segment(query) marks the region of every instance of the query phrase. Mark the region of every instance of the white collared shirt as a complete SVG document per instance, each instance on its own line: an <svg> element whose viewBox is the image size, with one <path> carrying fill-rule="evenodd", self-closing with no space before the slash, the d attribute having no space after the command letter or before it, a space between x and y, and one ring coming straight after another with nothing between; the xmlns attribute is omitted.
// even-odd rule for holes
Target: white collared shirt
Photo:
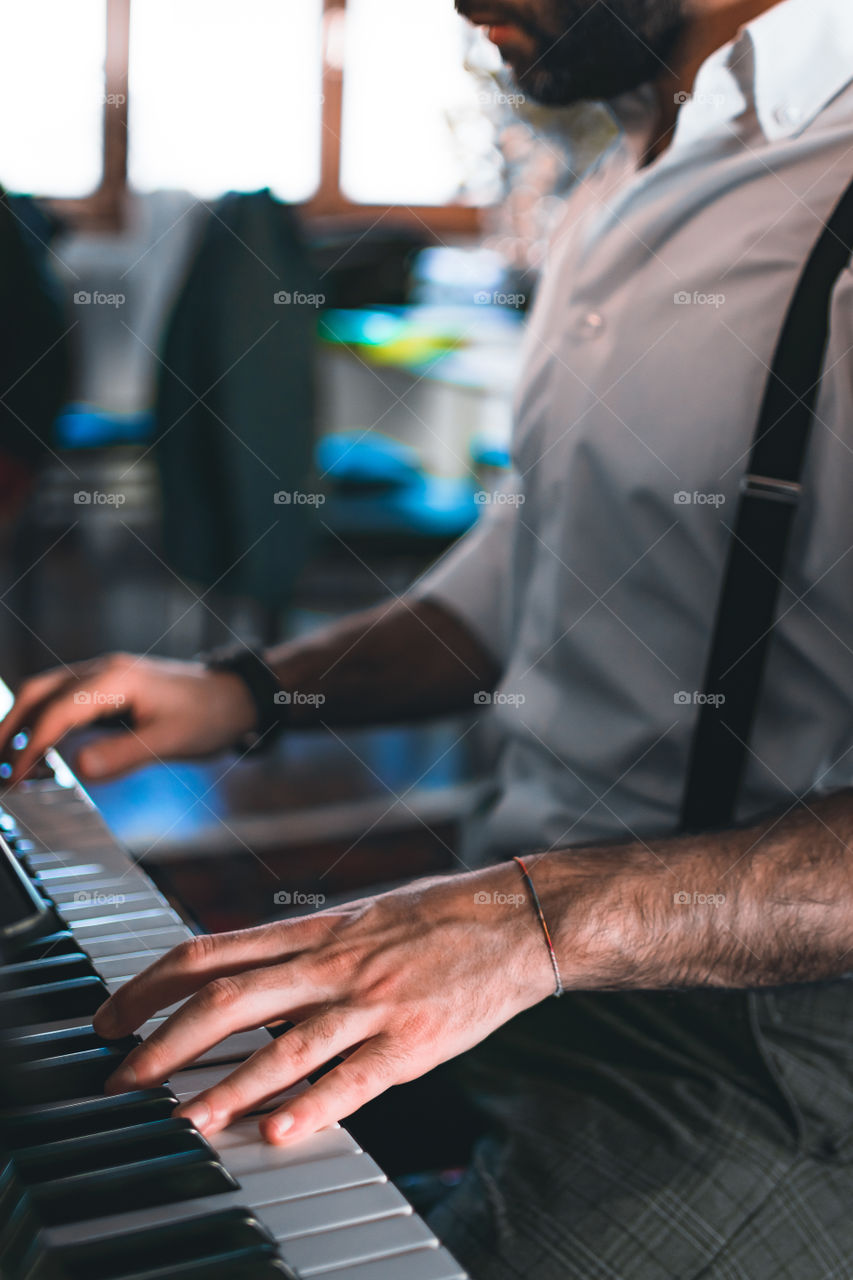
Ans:
<svg viewBox="0 0 853 1280"><path fill-rule="evenodd" d="M778 334L799 274L832 209L853 177L853 7L848 0L785 0L751 23L703 65L668 150L652 166L638 167L651 138L648 91L616 104L625 126L620 138L570 196L530 321L513 444L517 505L497 504L417 589L445 603L502 657L503 677L489 713L501 747L492 800L470 823L467 859L670 832L677 820L736 500ZM853 276L848 268L834 295L831 341L793 545L739 816L790 803L809 792L853 784Z"/></svg>

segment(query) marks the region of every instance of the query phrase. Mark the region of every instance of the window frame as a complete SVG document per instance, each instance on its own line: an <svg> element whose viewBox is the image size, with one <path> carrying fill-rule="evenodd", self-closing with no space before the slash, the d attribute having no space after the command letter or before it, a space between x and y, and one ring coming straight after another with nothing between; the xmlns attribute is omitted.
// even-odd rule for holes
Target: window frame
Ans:
<svg viewBox="0 0 853 1280"><path fill-rule="evenodd" d="M296 203L308 222L339 226L386 223L390 225L418 227L437 240L445 236L476 236L482 229L482 208L469 205L418 206L358 204L345 196L340 183L343 110L343 70L333 67L324 55L322 77L323 94L319 188L308 200ZM129 190L127 183L129 89L128 84L130 16L131 0L106 0L105 102L103 116L103 162L101 184L88 196L77 198L47 198L45 202L64 221L80 231L120 231L124 226ZM346 8L346 0L324 0L324 17Z"/></svg>

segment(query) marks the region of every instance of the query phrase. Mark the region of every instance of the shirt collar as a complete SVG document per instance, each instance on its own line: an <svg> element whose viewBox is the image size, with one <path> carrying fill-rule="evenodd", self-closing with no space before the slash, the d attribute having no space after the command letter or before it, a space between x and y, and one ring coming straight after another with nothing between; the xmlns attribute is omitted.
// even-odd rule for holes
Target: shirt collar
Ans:
<svg viewBox="0 0 853 1280"><path fill-rule="evenodd" d="M850 0L783 0L743 27L734 41L713 53L700 68L691 98L681 109L674 142L682 145L751 107L766 138L772 142L802 133L828 103L853 81L853 5ZM655 96L649 86L611 102L610 106L633 149L641 153L648 138L649 119L654 113Z"/></svg>
<svg viewBox="0 0 853 1280"><path fill-rule="evenodd" d="M770 142L801 133L834 97L853 81L853 7L848 0L783 0L745 26L732 44L724 51L727 65L748 102L754 105L762 130Z"/></svg>

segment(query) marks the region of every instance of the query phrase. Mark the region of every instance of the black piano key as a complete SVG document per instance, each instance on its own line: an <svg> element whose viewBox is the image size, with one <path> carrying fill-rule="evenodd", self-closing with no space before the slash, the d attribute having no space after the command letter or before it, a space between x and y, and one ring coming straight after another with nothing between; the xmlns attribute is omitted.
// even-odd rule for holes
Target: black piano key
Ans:
<svg viewBox="0 0 853 1280"><path fill-rule="evenodd" d="M28 1185L117 1167L132 1166L143 1160L192 1151L209 1158L214 1152L188 1120L174 1117L96 1135L45 1143L38 1146L14 1149L12 1153L13 1164L23 1182Z"/></svg>
<svg viewBox="0 0 853 1280"><path fill-rule="evenodd" d="M106 1132L171 1117L177 1103L175 1096L166 1088L154 1088L90 1100L47 1107L39 1106L16 1107L0 1112L0 1141L6 1147L16 1147Z"/></svg>
<svg viewBox="0 0 853 1280"><path fill-rule="evenodd" d="M2 1089L5 1096L23 1104L37 1103L48 1104L103 1094L106 1081L119 1068L128 1051L104 1045L89 1050L8 1064L5 1071Z"/></svg>
<svg viewBox="0 0 853 1280"><path fill-rule="evenodd" d="M7 965L0 971L0 991L16 990L63 981L75 980L85 977L98 976L90 960L84 953L78 955L70 954L48 956Z"/></svg>
<svg viewBox="0 0 853 1280"><path fill-rule="evenodd" d="M62 1250L59 1261L68 1280L127 1280L131 1277L187 1276L187 1280L218 1280L219 1276L263 1280L267 1277L292 1277L292 1272L276 1259L277 1249L273 1239L248 1210L228 1209L182 1223L132 1232L110 1240L99 1241ZM243 1271L228 1271L228 1266L243 1265ZM245 1270L245 1262L250 1262L253 1269ZM40 1272L32 1280L43 1280Z"/></svg>
<svg viewBox="0 0 853 1280"><path fill-rule="evenodd" d="M18 950L16 954L16 961L22 962L57 955L86 955L85 951L80 947L71 931L67 929L59 929L42 937L34 939Z"/></svg>
<svg viewBox="0 0 853 1280"><path fill-rule="evenodd" d="M35 1024L94 1014L107 997L107 989L97 977L91 976L68 982L49 983L41 986L0 992L0 1029L20 1028Z"/></svg>
<svg viewBox="0 0 853 1280"><path fill-rule="evenodd" d="M132 1167L112 1167L107 1170L62 1178L30 1187L29 1191L38 1218L49 1226L57 1226L97 1216L105 1216L224 1193L238 1188L238 1184L217 1159L195 1150L141 1161Z"/></svg>
<svg viewBox="0 0 853 1280"><path fill-rule="evenodd" d="M77 1053L105 1047L128 1053L140 1042L136 1036L125 1037L119 1040L107 1041L95 1033L91 1025L82 1026L37 1033L8 1034L2 1041L3 1052L11 1063L56 1057L68 1053Z"/></svg>

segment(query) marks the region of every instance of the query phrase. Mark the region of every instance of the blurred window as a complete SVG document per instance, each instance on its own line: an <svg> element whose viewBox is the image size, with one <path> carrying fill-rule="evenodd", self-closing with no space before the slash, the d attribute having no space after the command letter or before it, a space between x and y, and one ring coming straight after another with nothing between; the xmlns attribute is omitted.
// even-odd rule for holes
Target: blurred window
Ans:
<svg viewBox="0 0 853 1280"><path fill-rule="evenodd" d="M0 184L17 191L64 197L86 196L100 184L102 169L102 125L105 107L106 8L103 0L0 0L0 117L4 121L0 149Z"/></svg>
<svg viewBox="0 0 853 1280"><path fill-rule="evenodd" d="M418 223L447 231L476 231L476 208L496 198L498 185L493 129L482 108L483 95L463 64L473 33L454 11L452 0L0 0L0 106L5 124L0 157L0 183L12 190L52 198L79 226L119 226L126 190L184 189L208 199L225 191L269 187L284 200L304 203L311 214L332 216L394 209Z"/></svg>
<svg viewBox="0 0 853 1280"><path fill-rule="evenodd" d="M130 185L139 190L182 188L206 199L228 190L252 190L268 186L287 201L303 201L312 195L319 185L322 94L322 0L139 0L131 6L129 77L130 102L128 172Z"/></svg>
<svg viewBox="0 0 853 1280"><path fill-rule="evenodd" d="M344 68L341 185L345 195L358 202L370 204L442 205L459 200L481 202L493 173L483 168L483 155L488 153L491 135L479 103L476 83L463 64L472 29L455 13L451 0L347 0Z"/></svg>

